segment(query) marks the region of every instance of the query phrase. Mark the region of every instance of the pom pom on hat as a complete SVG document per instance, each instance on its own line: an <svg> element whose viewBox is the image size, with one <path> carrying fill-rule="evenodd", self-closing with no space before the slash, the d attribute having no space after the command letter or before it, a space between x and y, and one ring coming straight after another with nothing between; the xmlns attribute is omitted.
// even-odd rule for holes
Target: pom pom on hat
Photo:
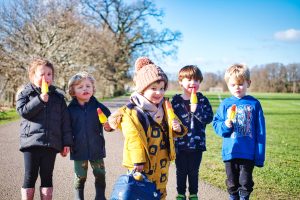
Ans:
<svg viewBox="0 0 300 200"><path fill-rule="evenodd" d="M138 71L143 67L150 64L154 64L152 60L151 60L147 57L140 57L136 60L135 65L135 69L136 73Z"/></svg>

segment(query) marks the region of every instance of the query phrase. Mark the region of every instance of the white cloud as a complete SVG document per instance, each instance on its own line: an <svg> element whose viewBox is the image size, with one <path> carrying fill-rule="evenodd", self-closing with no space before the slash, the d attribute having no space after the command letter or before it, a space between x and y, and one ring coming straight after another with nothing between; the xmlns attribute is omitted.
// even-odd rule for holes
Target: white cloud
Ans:
<svg viewBox="0 0 300 200"><path fill-rule="evenodd" d="M288 30L277 32L274 34L274 38L277 40L284 41L291 41L289 42L296 41L300 41L300 30L292 29L288 29Z"/></svg>

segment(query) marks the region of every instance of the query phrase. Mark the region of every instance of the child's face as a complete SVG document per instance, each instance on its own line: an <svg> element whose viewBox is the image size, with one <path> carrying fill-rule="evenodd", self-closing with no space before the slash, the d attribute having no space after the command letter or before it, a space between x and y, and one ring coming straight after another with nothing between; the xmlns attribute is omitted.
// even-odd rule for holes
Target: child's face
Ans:
<svg viewBox="0 0 300 200"><path fill-rule="evenodd" d="M80 104L84 104L84 103L89 101L89 100L93 94L94 90L92 82L88 79L82 79L78 84L74 86L74 94L76 98Z"/></svg>
<svg viewBox="0 0 300 200"><path fill-rule="evenodd" d="M193 89L195 88L196 92L198 90L200 85L200 81L198 80L193 79L183 78L179 83L183 88L185 95L186 93L189 97L191 94Z"/></svg>
<svg viewBox="0 0 300 200"><path fill-rule="evenodd" d="M157 82L153 83L149 86L146 89L143 93L143 96L148 99L151 103L158 105L160 103L164 96L165 92L165 82L163 81L159 81L161 82Z"/></svg>
<svg viewBox="0 0 300 200"><path fill-rule="evenodd" d="M230 77L227 84L228 88L232 95L238 98L241 98L245 96L247 91L247 89L250 85L251 82L243 81L245 80L240 81L238 80L234 77Z"/></svg>
<svg viewBox="0 0 300 200"><path fill-rule="evenodd" d="M53 73L52 69L46 66L37 66L36 70L35 71L34 76L32 80L33 80L33 84L38 87L41 87L42 83L42 80L44 76L45 80L49 86L52 84L53 80Z"/></svg>

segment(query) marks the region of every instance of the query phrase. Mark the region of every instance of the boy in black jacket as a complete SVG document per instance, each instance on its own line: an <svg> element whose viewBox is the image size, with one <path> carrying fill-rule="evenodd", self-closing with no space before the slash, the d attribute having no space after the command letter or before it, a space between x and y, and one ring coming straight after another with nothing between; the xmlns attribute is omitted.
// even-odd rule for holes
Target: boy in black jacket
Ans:
<svg viewBox="0 0 300 200"><path fill-rule="evenodd" d="M210 104L207 98L200 93L201 92L196 93L203 78L202 74L198 67L193 65L189 65L182 68L179 72L178 80L183 90L183 94L177 94L172 98L172 103L175 113L185 126L188 127L188 134L181 138L175 138L176 156L175 164L176 162L177 189L178 195L175 199L180 200L185 200L186 187L187 177L189 184L189 200L198 200L198 180L200 164L202 159L202 152L206 150L206 144L205 131L206 125L212 121L213 117L213 112Z"/></svg>

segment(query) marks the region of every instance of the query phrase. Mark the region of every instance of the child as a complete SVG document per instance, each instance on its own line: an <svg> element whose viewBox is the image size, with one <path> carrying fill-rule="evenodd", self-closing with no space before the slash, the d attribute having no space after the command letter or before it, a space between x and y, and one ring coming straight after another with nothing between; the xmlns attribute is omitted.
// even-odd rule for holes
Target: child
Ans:
<svg viewBox="0 0 300 200"><path fill-rule="evenodd" d="M134 80L137 92L132 93L130 99L131 103L121 108L108 119L112 127L119 127L122 131L125 138L123 156L123 165L128 168L129 171L133 170L144 173L150 181L154 182L161 194L161 199L165 199L167 194L166 189L168 178L168 173L170 161L175 159L175 152L173 140L173 137L183 136L186 132L186 128L182 126L178 119L170 120L166 112L166 99L164 98L165 90L167 89L168 79L164 72L158 66L154 65L152 61L145 57L137 58L135 65L135 73Z"/></svg>
<svg viewBox="0 0 300 200"><path fill-rule="evenodd" d="M21 123L20 148L24 155L24 160L25 172L23 185L21 189L22 200L32 200L34 196L35 184L38 174L40 174L41 182L40 191L41 199L52 199L53 188L52 177L57 152L61 152L62 156L66 156L72 143L70 120L63 94L62 94L52 85L54 74L54 67L49 61L42 59L34 59L29 66L29 75L30 83L27 84L18 95L16 104L16 108L22 119ZM41 87L43 81L49 85L48 92L41 93Z"/></svg>
<svg viewBox="0 0 300 200"><path fill-rule="evenodd" d="M230 92L234 96L224 99L221 103L213 120L213 126L216 133L223 138L222 156L225 164L225 168L227 176L226 185L230 196L229 200L245 200L249 199L250 194L253 190L254 183L253 181L252 174L254 166L263 167L265 159L265 146L266 140L265 121L263 111L260 102L252 96L246 94L247 89L251 83L249 70L245 65L239 64L235 64L228 68L224 77Z"/></svg>
<svg viewBox="0 0 300 200"><path fill-rule="evenodd" d="M178 194L176 198L178 200L185 200L186 186L187 179L188 177L189 189L189 200L197 200L199 170L203 151L206 151L206 144L205 131L206 125L212 121L213 117L213 113L212 108L207 98L202 93L198 92L199 86L203 79L202 73L198 67L193 65L189 65L180 69L178 77L179 83L183 90L183 94L177 94L172 98L172 103L175 113L186 127L188 127L188 134L181 138L175 138L176 158L175 162L176 164L177 188ZM191 101L191 96L192 92L196 93L196 99L199 103L194 105L190 103Z"/></svg>
<svg viewBox="0 0 300 200"><path fill-rule="evenodd" d="M105 189L106 185L105 178L105 174L104 157L106 156L103 130L103 126L106 131L110 131L112 130L107 122L101 125L96 109L100 108L106 116L110 115L109 109L102 104L93 96L95 92L95 79L89 74L85 72L79 72L70 79L68 85L70 97L72 95L72 100L68 106L68 109L70 113L74 145L72 147L70 159L74 160L75 182L74 180L75 194L75 199L82 200L84 199L84 186L87 178L88 162L89 161L91 165L95 179L96 200L105 200Z"/></svg>

